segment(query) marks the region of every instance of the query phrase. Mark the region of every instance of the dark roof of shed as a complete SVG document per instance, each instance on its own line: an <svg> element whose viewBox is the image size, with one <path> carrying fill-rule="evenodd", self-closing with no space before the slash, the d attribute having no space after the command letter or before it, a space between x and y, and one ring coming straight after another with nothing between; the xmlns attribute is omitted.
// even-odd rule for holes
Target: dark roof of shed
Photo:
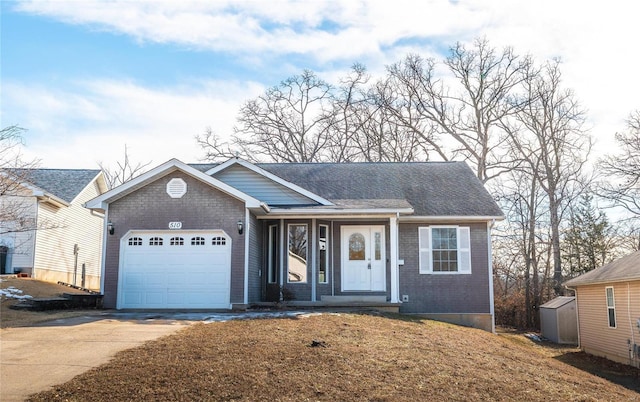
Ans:
<svg viewBox="0 0 640 402"><path fill-rule="evenodd" d="M570 280L565 283L566 286L571 287L594 284L632 280L640 280L640 250L614 261L601 267L595 269L575 278Z"/></svg>
<svg viewBox="0 0 640 402"><path fill-rule="evenodd" d="M359 199L366 200L405 199L414 209L416 216L503 216L502 211L465 162L381 162L379 163L316 163L258 164L259 167L288 181L330 200Z"/></svg>
<svg viewBox="0 0 640 402"><path fill-rule="evenodd" d="M540 308L557 309L575 300L575 296L560 296L541 305Z"/></svg>
<svg viewBox="0 0 640 402"><path fill-rule="evenodd" d="M20 175L27 181L47 192L67 202L71 202L100 172L100 170L94 169L30 169L26 171L22 170Z"/></svg>

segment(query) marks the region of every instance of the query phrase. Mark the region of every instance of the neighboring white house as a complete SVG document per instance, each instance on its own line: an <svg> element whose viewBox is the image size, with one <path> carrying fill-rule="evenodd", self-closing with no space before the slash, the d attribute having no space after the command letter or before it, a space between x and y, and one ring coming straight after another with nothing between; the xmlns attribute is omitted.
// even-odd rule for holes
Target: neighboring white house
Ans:
<svg viewBox="0 0 640 402"><path fill-rule="evenodd" d="M9 196L0 196L0 208L16 210L18 215L1 223L0 238L0 273L25 273L36 279L52 282L60 281L92 289L100 289L100 270L103 217L82 207L85 202L105 192L107 188L103 175L100 170L52 169L30 169L20 171L14 175L5 170L3 180L8 180L13 176L19 181L15 191Z"/></svg>

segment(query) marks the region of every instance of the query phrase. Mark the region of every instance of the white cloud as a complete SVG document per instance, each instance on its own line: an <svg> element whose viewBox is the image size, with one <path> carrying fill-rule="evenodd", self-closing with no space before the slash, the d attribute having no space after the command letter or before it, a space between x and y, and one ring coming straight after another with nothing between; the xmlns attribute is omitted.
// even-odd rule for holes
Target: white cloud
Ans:
<svg viewBox="0 0 640 402"><path fill-rule="evenodd" d="M409 51L429 55L458 41L468 41L484 35L494 46L513 46L518 54L530 53L540 61L553 57L562 57L565 87L573 88L588 112L593 133L602 144L611 144L612 133L623 128L624 118L633 110L639 108L640 76L637 72L638 57L636 50L640 29L636 21L640 4L623 0L600 2L542 0L538 1L521 0L417 1L404 0L338 1L137 1L122 0L102 1L38 1L16 2L15 7L23 12L42 15L65 22L127 35L141 42L168 43L191 48L219 51L243 57L246 62L262 65L269 55L299 55L307 58L309 64L300 66L288 60L280 68L284 78L305 68L323 69L331 76L343 76L352 62L363 62L374 74L382 72L384 65L398 61ZM170 90L148 90L132 85L103 84L87 96L78 91L62 94L36 88L37 98L47 106L44 115L51 115L55 110L67 115L71 107L96 122L116 118L122 130L130 134L134 127L145 132L164 132L167 126L175 132L181 128L200 132L202 126L192 127L185 120L203 109L225 108L215 102L229 103L205 91L193 93ZM157 124L143 121L154 116L154 110L163 112ZM339 64L344 68L336 73L327 70ZM34 118L34 122L44 125L45 118ZM201 125L206 118L191 117ZM235 106L225 110L230 114L238 110ZM29 108L45 108L39 105L28 104ZM114 115L119 110L123 116Z"/></svg>
<svg viewBox="0 0 640 402"><path fill-rule="evenodd" d="M264 88L254 83L235 84L227 82L204 82L192 87L156 89L145 88L129 82L95 81L77 83L64 90L50 89L23 83L7 83L3 85L5 108L13 118L18 118L20 126L28 128L24 136L27 144L24 152L28 157L41 159L43 167L87 168L96 166L97 162L111 163L121 159L126 143L133 159L158 164L175 157L186 162L197 162L203 155L194 138L208 126L223 137L231 133L239 107L244 100L261 92Z"/></svg>

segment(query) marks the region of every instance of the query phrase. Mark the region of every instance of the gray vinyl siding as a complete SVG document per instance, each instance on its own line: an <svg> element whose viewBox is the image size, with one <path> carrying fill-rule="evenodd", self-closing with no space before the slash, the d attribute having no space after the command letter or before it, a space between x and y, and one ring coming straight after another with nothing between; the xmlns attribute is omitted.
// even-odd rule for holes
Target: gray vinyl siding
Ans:
<svg viewBox="0 0 640 402"><path fill-rule="evenodd" d="M490 296L488 262L488 244L486 223L459 225L452 221L451 226L470 226L471 256L471 274L419 274L419 245L418 228L430 225L422 223L402 223L399 227L399 259L404 259L404 265L399 268L399 278L400 296L409 295L409 302L402 303L400 311L404 313L463 314L490 314ZM438 226L445 226L450 224L438 222Z"/></svg>
<svg viewBox="0 0 640 402"><path fill-rule="evenodd" d="M248 299L249 303L253 303L261 301L262 295L262 279L261 274L263 257L261 244L263 244L263 227L262 222L257 219L252 213L250 216L249 261L249 282Z"/></svg>
<svg viewBox="0 0 640 402"><path fill-rule="evenodd" d="M215 174L213 177L261 201L273 206L282 205L313 205L318 203L282 185L239 165L235 165L229 167L222 171Z"/></svg>
<svg viewBox="0 0 640 402"><path fill-rule="evenodd" d="M231 303L244 304L244 287L245 231L243 235L238 235L237 222L245 219L245 206L243 202L220 191L182 172L172 172L110 204L107 217L114 225L115 233L107 236L105 260L104 301L104 308L116 308L120 247L120 240L129 230L168 230L168 222L177 221L182 222L182 230L209 230L220 229L225 231L232 241L231 260ZM171 198L166 192L166 184L173 178L181 178L187 183L187 193L181 198Z"/></svg>

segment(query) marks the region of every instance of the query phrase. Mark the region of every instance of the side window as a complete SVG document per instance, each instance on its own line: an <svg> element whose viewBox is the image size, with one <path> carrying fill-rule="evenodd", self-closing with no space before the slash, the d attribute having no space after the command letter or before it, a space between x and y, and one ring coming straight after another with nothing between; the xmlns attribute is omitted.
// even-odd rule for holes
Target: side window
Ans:
<svg viewBox="0 0 640 402"><path fill-rule="evenodd" d="M608 315L608 326L611 328L616 328L615 302L614 293L614 287L606 287L606 299Z"/></svg>
<svg viewBox="0 0 640 402"><path fill-rule="evenodd" d="M329 236L328 238L329 229L328 225L319 225L318 248L319 257L318 266L318 283L328 283L328 265L329 261L328 256L330 246L329 243Z"/></svg>
<svg viewBox="0 0 640 402"><path fill-rule="evenodd" d="M419 271L423 274L471 274L470 245L470 228L457 226L433 226L431 227L422 227L418 228L419 246Z"/></svg>
<svg viewBox="0 0 640 402"><path fill-rule="evenodd" d="M306 224L288 224L288 256L287 260L288 276L288 283L307 283L307 262L308 258L307 251L308 229Z"/></svg>

